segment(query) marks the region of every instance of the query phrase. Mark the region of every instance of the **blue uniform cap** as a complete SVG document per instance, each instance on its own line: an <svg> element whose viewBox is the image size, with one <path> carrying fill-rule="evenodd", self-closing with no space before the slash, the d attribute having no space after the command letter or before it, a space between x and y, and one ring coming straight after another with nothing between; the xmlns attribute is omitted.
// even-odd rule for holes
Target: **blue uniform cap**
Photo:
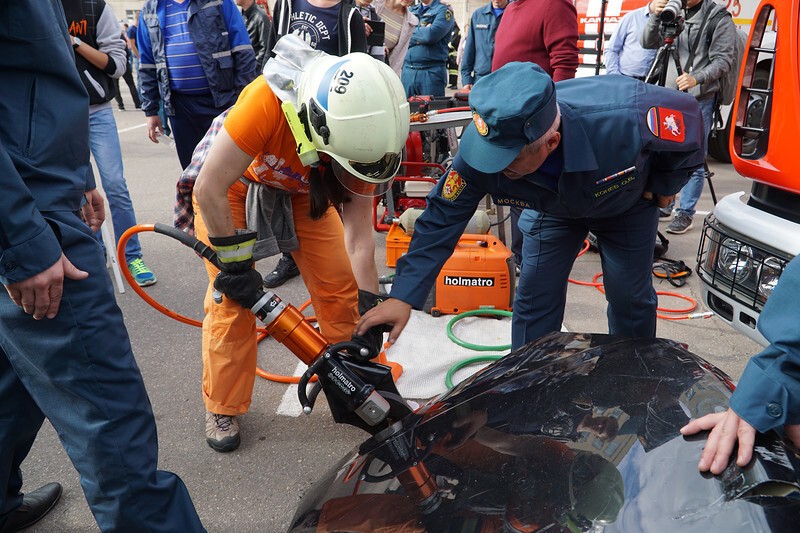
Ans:
<svg viewBox="0 0 800 533"><path fill-rule="evenodd" d="M517 156L524 146L538 139L547 132L554 122L557 115L557 107L554 83L548 74L536 64L524 62L512 62L477 81L470 92L469 103L473 113L473 121L465 130L460 141L459 152L468 165L483 173L496 173L506 168Z"/></svg>

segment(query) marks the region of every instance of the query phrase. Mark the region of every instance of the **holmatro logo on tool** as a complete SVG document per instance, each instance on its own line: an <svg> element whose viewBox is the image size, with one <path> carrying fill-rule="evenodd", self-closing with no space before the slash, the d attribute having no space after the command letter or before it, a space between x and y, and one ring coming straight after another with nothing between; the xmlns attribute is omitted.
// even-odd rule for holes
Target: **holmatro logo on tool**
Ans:
<svg viewBox="0 0 800 533"><path fill-rule="evenodd" d="M455 286L482 287L493 287L495 284L495 279L491 277L477 277L455 276L444 275L444 285Z"/></svg>

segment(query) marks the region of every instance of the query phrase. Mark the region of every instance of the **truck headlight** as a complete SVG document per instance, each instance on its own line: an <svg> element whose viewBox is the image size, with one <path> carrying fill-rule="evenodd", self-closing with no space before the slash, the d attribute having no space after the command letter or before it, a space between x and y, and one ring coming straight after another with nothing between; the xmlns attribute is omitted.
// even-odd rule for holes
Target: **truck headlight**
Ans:
<svg viewBox="0 0 800 533"><path fill-rule="evenodd" d="M769 256L759 265L758 272L758 295L765 301L769 298L778 282L783 270L784 262L773 256Z"/></svg>
<svg viewBox="0 0 800 533"><path fill-rule="evenodd" d="M732 238L726 238L721 243L717 262L717 266L720 272L725 276L734 281L746 279L751 273L753 269L753 253L751 248Z"/></svg>

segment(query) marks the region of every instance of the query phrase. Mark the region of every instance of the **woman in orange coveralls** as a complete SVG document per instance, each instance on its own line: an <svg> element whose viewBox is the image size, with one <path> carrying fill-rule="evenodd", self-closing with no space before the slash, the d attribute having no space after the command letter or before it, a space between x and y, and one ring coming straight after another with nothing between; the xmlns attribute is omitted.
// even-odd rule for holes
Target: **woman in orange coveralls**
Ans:
<svg viewBox="0 0 800 533"><path fill-rule="evenodd" d="M207 150L194 187L195 226L197 238L214 246L222 265L222 272L206 263L210 284L206 295L202 345L204 363L203 391L206 408L206 440L217 451L232 451L240 445L237 417L248 410L254 383L257 355L255 318L246 302L261 286L261 278L252 267L256 234L243 229L251 226L246 219L248 189L261 184L270 188L268 192L289 197L297 248L291 250L310 296L322 332L331 343L350 339L358 319L357 286L345 246L345 231L347 227L349 249L358 237L371 239L367 201L345 203L341 218L334 206L351 197L381 195L389 186L400 165L400 154L409 130L409 107L400 81L389 67L360 52L337 58L309 49L290 50L282 56L281 47L303 46L284 38L265 68L265 73L243 90L236 104L230 109L209 149L200 144L194 154ZM286 84L286 76L270 76L270 67L282 75L281 59L294 70L295 80ZM300 119L294 131L280 106L295 98L288 116ZM218 304L212 300L214 287L227 296ZM308 167L308 156L319 156L319 166ZM269 201L278 211L281 202Z"/></svg>

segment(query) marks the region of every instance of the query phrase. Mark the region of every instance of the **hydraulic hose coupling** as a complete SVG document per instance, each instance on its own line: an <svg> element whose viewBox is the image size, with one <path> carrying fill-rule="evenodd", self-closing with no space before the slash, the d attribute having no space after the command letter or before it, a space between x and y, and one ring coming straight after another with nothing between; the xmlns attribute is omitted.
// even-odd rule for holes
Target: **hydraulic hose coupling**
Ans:
<svg viewBox="0 0 800 533"><path fill-rule="evenodd" d="M707 319L712 317L715 316L715 313L711 311L705 311L707 312L702 312L689 314L686 316L690 319Z"/></svg>

